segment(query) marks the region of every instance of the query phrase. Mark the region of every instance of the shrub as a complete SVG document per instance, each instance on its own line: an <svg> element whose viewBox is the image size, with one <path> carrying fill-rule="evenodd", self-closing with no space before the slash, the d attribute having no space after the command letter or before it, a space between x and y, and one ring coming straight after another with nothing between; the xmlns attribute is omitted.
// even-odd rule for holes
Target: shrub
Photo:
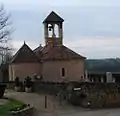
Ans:
<svg viewBox="0 0 120 116"><path fill-rule="evenodd" d="M16 77L15 80L15 85L16 87L20 87L21 84L19 80L19 77Z"/></svg>
<svg viewBox="0 0 120 116"><path fill-rule="evenodd" d="M2 83L0 83L0 98L2 98L4 94L6 86L6 84Z"/></svg>
<svg viewBox="0 0 120 116"><path fill-rule="evenodd" d="M32 83L33 84L31 79L28 75L25 79L24 84L26 85L24 86L28 88L32 87Z"/></svg>

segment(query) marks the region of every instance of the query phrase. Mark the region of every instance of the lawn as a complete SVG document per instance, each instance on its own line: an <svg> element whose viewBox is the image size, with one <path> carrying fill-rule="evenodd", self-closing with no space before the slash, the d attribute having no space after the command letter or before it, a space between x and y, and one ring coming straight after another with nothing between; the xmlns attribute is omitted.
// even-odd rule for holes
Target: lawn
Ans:
<svg viewBox="0 0 120 116"><path fill-rule="evenodd" d="M0 106L0 116L9 116L9 111L13 110L17 110L18 108L21 109L26 105L22 102L12 99L8 99L9 101L5 104Z"/></svg>

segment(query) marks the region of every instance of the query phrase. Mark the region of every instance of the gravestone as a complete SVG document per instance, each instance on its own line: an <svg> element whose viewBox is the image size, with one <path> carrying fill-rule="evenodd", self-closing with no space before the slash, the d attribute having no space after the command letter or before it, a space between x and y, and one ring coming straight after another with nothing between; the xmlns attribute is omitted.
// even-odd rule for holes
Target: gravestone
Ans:
<svg viewBox="0 0 120 116"><path fill-rule="evenodd" d="M105 82L104 81L103 77L101 77L101 83Z"/></svg>
<svg viewBox="0 0 120 116"><path fill-rule="evenodd" d="M109 83L113 82L112 73L110 72L106 72L106 77L107 83Z"/></svg>

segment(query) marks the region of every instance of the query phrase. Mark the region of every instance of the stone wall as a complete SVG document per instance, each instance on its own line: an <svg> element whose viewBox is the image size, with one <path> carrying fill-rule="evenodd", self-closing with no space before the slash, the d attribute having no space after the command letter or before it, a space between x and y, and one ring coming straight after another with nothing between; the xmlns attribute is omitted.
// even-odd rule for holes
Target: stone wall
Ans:
<svg viewBox="0 0 120 116"><path fill-rule="evenodd" d="M14 89L15 85L15 82L14 81L10 81L7 83L7 87L5 88L10 89Z"/></svg>
<svg viewBox="0 0 120 116"><path fill-rule="evenodd" d="M10 116L33 116L34 114L34 108L32 107L28 107L24 109L19 111L12 111L10 112Z"/></svg>
<svg viewBox="0 0 120 116"><path fill-rule="evenodd" d="M32 82L34 83L33 87L33 91L37 93L40 93L43 92L41 93L46 92L53 94L55 94L59 92L61 88L62 84L58 83L45 82L37 81Z"/></svg>
<svg viewBox="0 0 120 116"><path fill-rule="evenodd" d="M85 106L83 107L98 108L109 108L120 107L120 84L116 83L72 83L72 85L70 86L77 88L81 88L80 91L77 92L79 93L78 96L76 98L74 97L75 100L73 101L78 105ZM85 95L87 97L82 98L81 95ZM72 93L73 97L75 93Z"/></svg>
<svg viewBox="0 0 120 116"><path fill-rule="evenodd" d="M59 83L47 82L37 81L33 81L33 87L32 91L38 93L42 93L47 92L48 93L55 94L59 92L61 90L63 83ZM7 89L14 89L15 85L16 84L12 81L7 84ZM23 88L22 90L24 90Z"/></svg>

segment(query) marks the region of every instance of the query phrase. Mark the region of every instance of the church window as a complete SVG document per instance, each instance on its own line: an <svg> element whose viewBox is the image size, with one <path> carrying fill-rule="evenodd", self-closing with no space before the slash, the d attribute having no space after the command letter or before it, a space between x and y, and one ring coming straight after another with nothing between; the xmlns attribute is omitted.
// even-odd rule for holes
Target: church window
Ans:
<svg viewBox="0 0 120 116"><path fill-rule="evenodd" d="M62 68L62 77L65 77L65 68Z"/></svg>

